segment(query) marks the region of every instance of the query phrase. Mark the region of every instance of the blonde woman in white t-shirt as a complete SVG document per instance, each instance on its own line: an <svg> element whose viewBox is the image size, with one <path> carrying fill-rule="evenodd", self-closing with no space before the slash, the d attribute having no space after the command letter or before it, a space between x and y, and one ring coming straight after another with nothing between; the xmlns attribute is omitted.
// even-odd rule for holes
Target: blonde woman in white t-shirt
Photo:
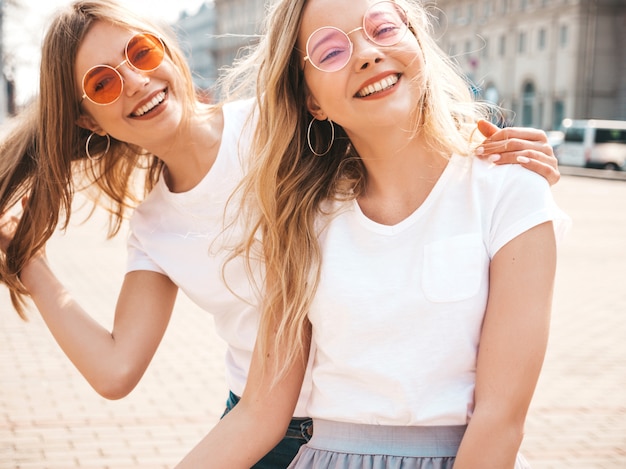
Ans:
<svg viewBox="0 0 626 469"><path fill-rule="evenodd" d="M555 230L568 221L554 204L547 181L517 165L497 166L473 157L477 125L487 116L484 107L474 102L464 79L429 35L428 14L420 1L320 0L278 0L268 21L268 33L250 63L259 67L259 123L254 144L260 158L247 178L250 235L243 249L250 253L263 252L266 272L262 320L250 374L241 402L192 452L179 467L212 467L247 468L281 437L295 404L308 360L312 363L312 387L306 413L313 419L313 438L297 455L290 468L517 469L529 467L520 453L525 417L539 375L547 341L556 258ZM232 443L244 434L248 445L245 450ZM530 147L527 157L542 146Z"/></svg>

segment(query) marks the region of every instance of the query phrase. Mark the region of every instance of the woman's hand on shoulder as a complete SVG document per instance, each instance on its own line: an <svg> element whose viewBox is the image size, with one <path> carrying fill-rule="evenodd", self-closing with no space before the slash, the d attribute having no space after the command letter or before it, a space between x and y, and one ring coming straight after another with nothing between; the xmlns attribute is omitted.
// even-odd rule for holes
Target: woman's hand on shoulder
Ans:
<svg viewBox="0 0 626 469"><path fill-rule="evenodd" d="M537 173L546 178L550 185L556 184L560 178L560 174L556 157L545 132L539 129L519 127L509 127L501 129L495 125L485 120L479 120L477 129L487 138L477 148L475 152L476 156L482 159L487 159L496 164L520 164L526 168Z"/></svg>

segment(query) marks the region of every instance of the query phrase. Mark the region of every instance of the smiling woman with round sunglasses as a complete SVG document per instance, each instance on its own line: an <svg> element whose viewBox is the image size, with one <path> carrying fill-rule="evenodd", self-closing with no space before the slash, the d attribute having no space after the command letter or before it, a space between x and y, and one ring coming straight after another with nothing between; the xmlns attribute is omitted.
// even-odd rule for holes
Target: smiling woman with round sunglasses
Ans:
<svg viewBox="0 0 626 469"><path fill-rule="evenodd" d="M107 399L118 399L128 394L140 380L161 341L171 315L178 288L215 317L216 329L227 345L226 374L231 392L226 404L231 408L244 388L258 322L256 293L241 261L224 263L232 248L227 239L241 237L234 220L236 203L227 204L245 171L250 133L254 125L254 100L247 99L207 106L196 98L190 71L171 32L134 14L116 2L105 0L74 1L54 16L43 42L39 97L17 120L13 132L2 140L0 168L0 279L9 287L16 311L26 318L27 298L33 301L57 342L93 388ZM68 227L75 193L80 191L111 212L109 235L116 234L130 213L127 270L119 295L112 330L100 326L65 290L46 259L45 244L58 227ZM305 439L308 422L301 404L284 440L255 467L262 469L286 467ZM10 207L24 203L22 217L13 216Z"/></svg>
<svg viewBox="0 0 626 469"><path fill-rule="evenodd" d="M474 157L477 125L489 115L487 106L475 101L463 76L430 36L429 14L420 0L277 0L267 23L268 31L248 65L258 69L259 122L254 142L259 160L245 178L243 200L249 201L249 235L241 249L250 255L263 252L265 273L261 323L246 389L238 407L225 417L179 466L193 468L210 458L209 468L246 468L279 438L296 401L307 364L311 364L312 388L306 411L313 419L313 439L301 448L289 469L425 469L528 468L520 452L524 422L545 353L556 260L556 237L569 220L554 204L547 182L517 165L495 166ZM238 437L250 441L245 450L230 443Z"/></svg>

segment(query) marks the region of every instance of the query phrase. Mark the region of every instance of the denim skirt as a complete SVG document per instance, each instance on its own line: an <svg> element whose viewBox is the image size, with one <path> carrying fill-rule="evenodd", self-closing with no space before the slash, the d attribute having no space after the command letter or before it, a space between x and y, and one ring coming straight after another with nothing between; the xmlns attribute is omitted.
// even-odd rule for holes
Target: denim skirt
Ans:
<svg viewBox="0 0 626 469"><path fill-rule="evenodd" d="M301 447L296 457L290 465L289 469L451 469L467 426L445 426L411 427L355 424L315 419L313 436L307 444ZM526 461L519 455L514 469L529 469Z"/></svg>

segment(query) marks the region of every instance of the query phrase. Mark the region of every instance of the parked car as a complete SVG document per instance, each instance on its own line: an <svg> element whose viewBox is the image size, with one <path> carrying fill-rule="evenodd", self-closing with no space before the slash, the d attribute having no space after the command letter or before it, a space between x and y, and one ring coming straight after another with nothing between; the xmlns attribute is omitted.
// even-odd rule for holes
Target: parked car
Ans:
<svg viewBox="0 0 626 469"><path fill-rule="evenodd" d="M565 119L561 127L564 134L563 142L556 147L555 151L559 164L617 170L626 170L626 121L604 120L578 120Z"/></svg>

